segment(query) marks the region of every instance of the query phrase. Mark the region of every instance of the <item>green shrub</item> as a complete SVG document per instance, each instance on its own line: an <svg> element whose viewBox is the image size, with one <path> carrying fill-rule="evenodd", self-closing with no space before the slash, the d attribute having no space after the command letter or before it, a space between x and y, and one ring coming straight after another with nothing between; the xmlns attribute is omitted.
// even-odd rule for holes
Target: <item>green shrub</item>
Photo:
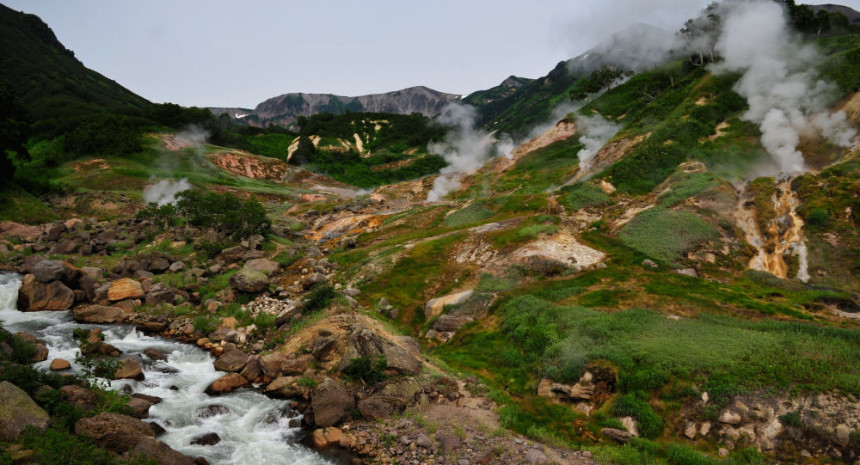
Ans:
<svg viewBox="0 0 860 465"><path fill-rule="evenodd" d="M802 427L802 423L800 415L798 411L793 411L779 416L779 419L782 424L793 427L798 428Z"/></svg>
<svg viewBox="0 0 860 465"><path fill-rule="evenodd" d="M319 311L327 307L334 298L337 297L337 293L330 284L317 284L308 295L306 300L302 306L302 313L306 315L312 313Z"/></svg>
<svg viewBox="0 0 860 465"><path fill-rule="evenodd" d="M805 219L805 222L811 231L825 231L831 226L831 217L829 212L824 208L819 207L812 210Z"/></svg>
<svg viewBox="0 0 860 465"><path fill-rule="evenodd" d="M361 380L368 383L374 384L383 381L388 378L384 371L387 369L387 361L384 356L380 355L372 358L367 356L351 359L347 367L342 372L355 380Z"/></svg>
<svg viewBox="0 0 860 465"><path fill-rule="evenodd" d="M629 393L618 398L612 406L613 415L618 417L629 416L634 417L638 422L641 435L646 438L654 438L660 436L663 430L664 422L662 418L656 414L646 400L648 395L640 391L639 392Z"/></svg>
<svg viewBox="0 0 860 465"><path fill-rule="evenodd" d="M186 217L191 224L200 227L212 227L240 237L244 237L252 234L266 234L271 227L271 221L267 218L264 207L253 197L247 201L228 193L206 192L193 189L189 189L178 194L178 201L176 205L176 214Z"/></svg>
<svg viewBox="0 0 860 465"><path fill-rule="evenodd" d="M619 236L626 245L650 256L668 262L672 262L681 259L684 253L692 250L702 242L718 237L718 232L714 227L693 213L681 211L673 211L655 207L640 213L627 225L622 229Z"/></svg>
<svg viewBox="0 0 860 465"><path fill-rule="evenodd" d="M668 445L666 452L666 457L670 465L717 465L718 462L705 456L689 447L689 446L674 443Z"/></svg>
<svg viewBox="0 0 860 465"><path fill-rule="evenodd" d="M620 377L620 388L626 392L640 391L649 392L665 385L668 381L670 374L658 366L649 366L637 369L631 373Z"/></svg>
<svg viewBox="0 0 860 465"><path fill-rule="evenodd" d="M589 182L580 182L562 188L561 204L566 208L572 210L578 210L587 207L598 206L596 207L607 205L610 201L609 196L601 189L597 186Z"/></svg>

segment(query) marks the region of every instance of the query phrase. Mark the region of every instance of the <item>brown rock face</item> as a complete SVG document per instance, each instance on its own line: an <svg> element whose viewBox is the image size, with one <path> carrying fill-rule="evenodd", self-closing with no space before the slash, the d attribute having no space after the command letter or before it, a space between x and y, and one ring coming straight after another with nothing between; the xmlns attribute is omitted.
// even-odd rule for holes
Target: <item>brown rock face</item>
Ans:
<svg viewBox="0 0 860 465"><path fill-rule="evenodd" d="M163 442L152 437L144 437L139 441L134 449L131 453L132 456L144 456L153 459L161 465L195 465L196 461L171 448Z"/></svg>
<svg viewBox="0 0 860 465"><path fill-rule="evenodd" d="M332 427L322 428L318 429L313 432L313 438L314 446L318 449L323 449L330 446L339 444L339 443L343 437L342 431L340 429Z"/></svg>
<svg viewBox="0 0 860 465"><path fill-rule="evenodd" d="M227 350L215 361L214 366L217 370L229 372L240 372L245 366L249 356L240 350L234 347L230 350Z"/></svg>
<svg viewBox="0 0 860 465"><path fill-rule="evenodd" d="M68 310L74 303L74 292L60 281L54 281L46 284L38 282L33 274L27 274L23 279L22 285L19 290L17 304L19 310L24 311L59 310Z"/></svg>
<svg viewBox="0 0 860 465"><path fill-rule="evenodd" d="M130 278L123 278L111 283L107 296L109 300L113 302L129 299L139 299L144 297L145 295L140 283Z"/></svg>
<svg viewBox="0 0 860 465"><path fill-rule="evenodd" d="M139 361L130 357L128 357L121 360L118 368L114 375L114 379L132 379L141 380L145 378Z"/></svg>
<svg viewBox="0 0 860 465"><path fill-rule="evenodd" d="M73 309L73 317L76 322L102 324L109 324L122 322L127 312L121 308L113 306L90 305L90 306Z"/></svg>
<svg viewBox="0 0 860 465"><path fill-rule="evenodd" d="M61 394L67 399L69 403L81 408L86 411L93 409L99 397L97 393L88 389L74 385L67 385L60 389Z"/></svg>
<svg viewBox="0 0 860 465"><path fill-rule="evenodd" d="M215 381L207 388L206 392L209 394L222 394L227 393L251 383L249 381L238 373L230 373Z"/></svg>
<svg viewBox="0 0 860 465"><path fill-rule="evenodd" d="M50 370L55 371L69 369L71 366L69 361L62 359L55 359L51 361Z"/></svg>
<svg viewBox="0 0 860 465"><path fill-rule="evenodd" d="M21 389L4 380L0 385L0 440L7 441L17 441L26 428L31 426L43 431L47 428L50 416L40 407Z"/></svg>
<svg viewBox="0 0 860 465"><path fill-rule="evenodd" d="M355 401L353 393L341 382L327 377L315 390L312 397L312 407L314 414L315 424L320 427L324 427L333 426L349 418L355 406Z"/></svg>
<svg viewBox="0 0 860 465"><path fill-rule="evenodd" d="M113 413L102 413L93 417L80 419L75 426L75 434L90 436L97 443L102 446L118 453L122 453L134 449L145 437L154 437L154 432L148 424L129 416Z"/></svg>

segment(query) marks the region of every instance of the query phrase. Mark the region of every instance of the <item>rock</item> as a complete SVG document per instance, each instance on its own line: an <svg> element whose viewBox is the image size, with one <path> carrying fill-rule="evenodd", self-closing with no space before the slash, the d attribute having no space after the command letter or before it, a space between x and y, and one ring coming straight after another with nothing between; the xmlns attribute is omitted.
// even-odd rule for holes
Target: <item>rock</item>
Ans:
<svg viewBox="0 0 860 465"><path fill-rule="evenodd" d="M146 437L141 439L131 453L132 456L144 456L152 459L160 465L194 465L197 463L192 458L188 457L173 449L163 442L153 437Z"/></svg>
<svg viewBox="0 0 860 465"><path fill-rule="evenodd" d="M659 266L657 263L650 259L647 259L643 260L642 265L648 268L655 269L659 268Z"/></svg>
<svg viewBox="0 0 860 465"><path fill-rule="evenodd" d="M176 298L176 295L174 291L168 288L159 288L157 289L151 289L149 293L146 294L145 303L150 306L156 306L162 304L173 304Z"/></svg>
<svg viewBox="0 0 860 465"><path fill-rule="evenodd" d="M267 276L261 272L247 268L243 268L230 278L230 283L233 288L241 292L258 293L267 290L269 285Z"/></svg>
<svg viewBox="0 0 860 465"><path fill-rule="evenodd" d="M361 294L361 291L357 289L351 288L347 288L342 292L346 295L354 298Z"/></svg>
<svg viewBox="0 0 860 465"><path fill-rule="evenodd" d="M223 376L211 384L205 391L209 394L222 394L227 393L244 386L245 386L251 383L238 373L230 373L224 376Z"/></svg>
<svg viewBox="0 0 860 465"><path fill-rule="evenodd" d="M248 355L234 347L230 350L226 350L214 363L215 370L230 372L240 372L245 366L248 359Z"/></svg>
<svg viewBox="0 0 860 465"><path fill-rule="evenodd" d="M50 370L55 371L65 370L71 368L70 362L64 359L57 358L52 361L50 365Z"/></svg>
<svg viewBox="0 0 860 465"><path fill-rule="evenodd" d="M218 404L212 404L207 406L197 408L195 411L195 416L198 418L208 418L221 415L229 414L231 411L228 407Z"/></svg>
<svg viewBox="0 0 860 465"><path fill-rule="evenodd" d="M848 443L849 443L852 430L849 426L843 423L836 426L834 432L835 438L835 442L841 447L847 447Z"/></svg>
<svg viewBox="0 0 860 465"><path fill-rule="evenodd" d="M315 425L322 427L333 426L350 418L355 407L355 400L352 392L341 382L327 377L322 383L317 386L313 393L311 403L314 414Z"/></svg>
<svg viewBox="0 0 860 465"><path fill-rule="evenodd" d="M51 223L44 226L45 240L52 242L57 241L60 237L66 230L65 225L61 222L54 222L56 223Z"/></svg>
<svg viewBox="0 0 860 465"><path fill-rule="evenodd" d="M213 445L218 444L221 440L220 436L214 432L210 432L196 437L191 440L191 444L194 445L210 446Z"/></svg>
<svg viewBox="0 0 860 465"><path fill-rule="evenodd" d="M541 450L537 449L529 449L526 453L525 457L525 461L530 464L535 465L533 464L546 463L547 459L546 455Z"/></svg>
<svg viewBox="0 0 860 465"><path fill-rule="evenodd" d="M144 399L136 397L134 397L128 401L127 405L131 410L133 412L133 416L137 418L147 418L149 410L152 404L148 401Z"/></svg>
<svg viewBox="0 0 860 465"><path fill-rule="evenodd" d="M66 310L72 307L75 299L73 291L60 281L54 281L47 284L38 282L32 274L24 275L21 286L18 292L17 305L18 309L22 311L61 310Z"/></svg>
<svg viewBox="0 0 860 465"><path fill-rule="evenodd" d="M54 260L43 260L33 266L31 271L37 281L41 283L49 283L53 281L60 281L66 276L62 262Z"/></svg>
<svg viewBox="0 0 860 465"><path fill-rule="evenodd" d="M600 433L604 436L621 444L626 444L630 439L631 435L629 432L614 428L603 428Z"/></svg>
<svg viewBox="0 0 860 465"><path fill-rule="evenodd" d="M277 396L287 398L301 398L306 400L310 398L310 388L306 385L300 385L295 381L299 378L292 376L280 376L265 387L265 392Z"/></svg>
<svg viewBox="0 0 860 465"><path fill-rule="evenodd" d="M453 434L443 434L438 437L442 447L442 450L446 455L451 453L461 446L461 441L459 437Z"/></svg>
<svg viewBox="0 0 860 465"><path fill-rule="evenodd" d="M338 445L343 438L343 433L339 428L331 427L324 428L318 428L313 433L313 442L316 449L324 449L333 445Z"/></svg>
<svg viewBox="0 0 860 465"><path fill-rule="evenodd" d="M432 328L440 332L453 332L457 330L461 327L470 322L474 319L466 316L442 315L436 320Z"/></svg>
<svg viewBox="0 0 860 465"><path fill-rule="evenodd" d="M310 354L304 354L297 357L284 359L281 366L281 373L285 375L298 375L303 373L309 369L314 361L314 356Z"/></svg>
<svg viewBox="0 0 860 465"><path fill-rule="evenodd" d="M146 401L152 405L159 404L164 400L161 398L156 396L148 395L140 393L131 394L131 397L137 399L141 399Z"/></svg>
<svg viewBox="0 0 860 465"><path fill-rule="evenodd" d="M260 367L259 360L259 356L255 355L250 355L247 359L246 363L244 367L239 373L248 380L252 382L262 375L262 371Z"/></svg>
<svg viewBox="0 0 860 465"><path fill-rule="evenodd" d="M728 456L729 454L729 450L725 448L722 447L718 449L718 455L720 458L724 458Z"/></svg>
<svg viewBox="0 0 860 465"><path fill-rule="evenodd" d="M554 383L551 379L545 378L539 382L537 390L537 395L540 397L554 397L551 388Z"/></svg>
<svg viewBox="0 0 860 465"><path fill-rule="evenodd" d="M252 270L257 271L269 276L278 271L280 267L279 263L272 260L266 259L254 259L249 261L245 263L244 267Z"/></svg>
<svg viewBox="0 0 860 465"><path fill-rule="evenodd" d="M113 302L129 299L136 299L143 298L145 294L140 283L139 282L129 278L122 278L111 283L109 290L108 288L107 299Z"/></svg>
<svg viewBox="0 0 860 465"><path fill-rule="evenodd" d="M95 416L79 420L75 425L75 434L89 436L98 444L117 453L122 453L134 449L142 439L147 437L154 438L154 432L150 426L138 419L125 415L113 413L102 413Z"/></svg>
<svg viewBox="0 0 860 465"><path fill-rule="evenodd" d="M184 262L180 261L176 261L169 266L168 271L172 273L177 273L181 271L185 268L185 266Z"/></svg>
<svg viewBox="0 0 860 465"><path fill-rule="evenodd" d="M284 353L279 352L278 352L267 355L261 356L259 362L261 369L265 375L272 379L279 377L281 373L281 367L285 357Z"/></svg>
<svg viewBox="0 0 860 465"><path fill-rule="evenodd" d="M73 310L73 317L75 321L80 323L101 324L109 324L118 323L124 321L127 312L121 308L114 306L91 305L86 307L78 307Z"/></svg>
<svg viewBox="0 0 860 465"><path fill-rule="evenodd" d="M60 392L66 399L70 403L86 411L92 410L95 406L95 404L100 398L97 392L75 385L66 385L61 388Z"/></svg>
<svg viewBox="0 0 860 465"><path fill-rule="evenodd" d="M699 434L704 437L708 435L710 432L712 428L712 426L711 422L706 422L702 423L699 429Z"/></svg>
<svg viewBox="0 0 860 465"><path fill-rule="evenodd" d="M162 352L158 350L150 348L148 348L143 351L143 354L150 358L151 360L158 361L167 361L167 356Z"/></svg>
<svg viewBox="0 0 860 465"><path fill-rule="evenodd" d="M425 317L428 319L440 315L443 311L444 307L447 305L455 306L464 303L473 293L472 289L467 291L460 292L429 300L425 305Z"/></svg>
<svg viewBox="0 0 860 465"><path fill-rule="evenodd" d="M424 433L419 433L415 441L416 445L423 448L429 449L433 447L433 443Z"/></svg>
<svg viewBox="0 0 860 465"><path fill-rule="evenodd" d="M213 342L218 342L225 341L236 342L238 339L238 333L232 329L221 326L207 336Z"/></svg>
<svg viewBox="0 0 860 465"><path fill-rule="evenodd" d="M33 355L31 359L32 362L41 362L47 360L48 355L49 351L47 347L43 342L40 341L35 344L35 350Z"/></svg>
<svg viewBox="0 0 860 465"><path fill-rule="evenodd" d="M718 419L720 423L735 425L742 423L742 418L740 414L733 412L729 410L724 410L720 415Z"/></svg>
<svg viewBox="0 0 860 465"><path fill-rule="evenodd" d="M147 266L148 271L155 273L162 273L166 271L170 268L170 261L163 257L155 257L150 263L148 267Z"/></svg>
<svg viewBox="0 0 860 465"><path fill-rule="evenodd" d="M639 436L638 426L636 421L633 417L627 416L621 418L621 422L625 429L634 436Z"/></svg>
<svg viewBox="0 0 860 465"><path fill-rule="evenodd" d="M686 276L694 278L698 278L698 274L697 271L693 268L685 268L683 269L675 270L675 273Z"/></svg>
<svg viewBox="0 0 860 465"><path fill-rule="evenodd" d="M33 427L42 431L46 430L51 417L29 397L24 391L8 381L1 381L0 386L0 440L10 442L18 440L26 428Z"/></svg>
<svg viewBox="0 0 860 465"><path fill-rule="evenodd" d="M120 361L119 366L114 374L113 379L117 380L122 379L127 379L144 380L144 374L140 362L136 359L131 357L126 357Z"/></svg>
<svg viewBox="0 0 860 465"><path fill-rule="evenodd" d="M318 272L314 272L305 277L302 282L302 287L306 290L310 289L317 285L323 284L327 282L326 276Z"/></svg>
<svg viewBox="0 0 860 465"><path fill-rule="evenodd" d="M684 436L691 440L695 439L695 438L698 433L698 429L697 425L693 422L687 422L686 426L684 430Z"/></svg>

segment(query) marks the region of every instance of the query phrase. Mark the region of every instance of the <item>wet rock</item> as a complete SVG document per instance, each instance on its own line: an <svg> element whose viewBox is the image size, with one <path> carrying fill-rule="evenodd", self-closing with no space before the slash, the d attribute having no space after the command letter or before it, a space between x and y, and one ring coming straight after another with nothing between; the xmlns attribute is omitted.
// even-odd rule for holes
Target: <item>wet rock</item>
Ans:
<svg viewBox="0 0 860 465"><path fill-rule="evenodd" d="M131 453L132 456L144 456L154 460L160 465L196 465L195 460L171 448L163 442L152 437L146 437L141 439Z"/></svg>
<svg viewBox="0 0 860 465"><path fill-rule="evenodd" d="M315 425L322 427L333 426L351 417L352 412L355 407L355 400L352 392L341 382L327 377L314 391L311 403L314 414Z"/></svg>
<svg viewBox="0 0 860 465"><path fill-rule="evenodd" d="M58 371L65 370L71 368L71 365L69 361L62 359L58 358L51 361L50 370L54 371Z"/></svg>
<svg viewBox="0 0 860 465"><path fill-rule="evenodd" d="M24 311L59 310L67 310L74 304L75 298L73 291L60 281L54 281L47 284L38 282L33 274L29 274L24 276L22 283L18 293L17 306L19 310Z"/></svg>
<svg viewBox="0 0 860 465"><path fill-rule="evenodd" d="M226 350L214 363L215 370L230 372L240 372L245 366L249 356L234 346L230 350Z"/></svg>
<svg viewBox="0 0 860 465"><path fill-rule="evenodd" d="M221 440L220 436L214 432L210 432L196 437L191 440L191 444L194 445L210 446L213 445L218 444Z"/></svg>
<svg viewBox="0 0 860 465"><path fill-rule="evenodd" d="M75 425L75 434L91 437L98 444L117 453L121 453L134 449L142 439L147 437L154 438L154 432L150 426L138 419L125 415L113 413L102 413L95 416L79 420Z"/></svg>
<svg viewBox="0 0 860 465"><path fill-rule="evenodd" d="M8 381L2 381L0 385L0 441L17 441L26 428L31 427L44 431L47 427L51 417L29 397L27 393Z"/></svg>
<svg viewBox="0 0 860 465"><path fill-rule="evenodd" d="M200 407L195 410L195 416L198 418L208 418L220 415L228 414L232 411L227 407L220 404L211 404L211 405Z"/></svg>
<svg viewBox="0 0 860 465"><path fill-rule="evenodd" d="M134 397L128 401L127 406L131 410L134 417L142 419L148 417L149 410L152 404L146 400L138 397Z"/></svg>
<svg viewBox="0 0 860 465"><path fill-rule="evenodd" d="M167 356L162 352L158 350L150 348L146 348L143 352L146 356L155 361L167 361Z"/></svg>
<svg viewBox="0 0 860 465"><path fill-rule="evenodd" d="M78 307L73 310L73 317L76 322L94 324L110 324L122 322L128 313L124 309L114 306L91 305L84 307Z"/></svg>
<svg viewBox="0 0 860 465"><path fill-rule="evenodd" d="M164 400L161 398L156 396L148 395L140 393L134 393L130 395L132 398L145 400L152 405L159 404Z"/></svg>
<svg viewBox="0 0 860 465"><path fill-rule="evenodd" d="M144 380L144 375L140 362L134 358L128 357L121 360L113 378L114 380L123 379L127 379Z"/></svg>
<svg viewBox="0 0 860 465"><path fill-rule="evenodd" d="M222 394L227 393L244 386L246 386L251 383L238 373L229 373L212 383L205 391L209 394Z"/></svg>
<svg viewBox="0 0 860 465"><path fill-rule="evenodd" d="M145 294L140 283L139 282L129 278L122 278L111 283L107 293L107 299L113 302L129 299L136 299L143 298Z"/></svg>

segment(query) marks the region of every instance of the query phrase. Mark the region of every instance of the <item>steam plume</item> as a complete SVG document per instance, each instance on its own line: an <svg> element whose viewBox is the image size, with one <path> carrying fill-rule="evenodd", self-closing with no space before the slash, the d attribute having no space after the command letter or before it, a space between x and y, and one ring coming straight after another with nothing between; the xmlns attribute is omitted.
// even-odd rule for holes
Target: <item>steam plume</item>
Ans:
<svg viewBox="0 0 860 465"><path fill-rule="evenodd" d="M577 155L580 161L580 166L583 171L588 171L592 157L620 130L621 126L610 121L599 115L591 116L577 116L577 125L578 129L581 134L580 141L584 147L579 151Z"/></svg>
<svg viewBox="0 0 860 465"><path fill-rule="evenodd" d="M822 135L837 145L847 146L856 131L847 126L844 112L830 113L826 111L828 101L834 90L832 85L820 79L813 70L821 58L813 47L802 43L790 34L786 16L779 4L766 0L754 0L745 2L729 2L725 10L722 32L716 46L717 51L725 60L712 68L716 72L739 72L744 74L733 89L748 100L749 109L741 118L759 125L762 134L761 142L773 159L779 171L785 173L801 172L805 169L803 154L796 148L802 136Z"/></svg>
<svg viewBox="0 0 860 465"><path fill-rule="evenodd" d="M440 171L440 176L435 179L433 189L428 193L427 201L439 201L448 193L460 187L460 179L462 175L474 172L493 156L500 155L509 156L514 145L510 139L503 135L499 144L492 134L475 127L476 112L473 107L458 103L450 103L437 119L441 123L452 127L443 142L428 144L428 152L441 156L449 164Z"/></svg>
<svg viewBox="0 0 860 465"><path fill-rule="evenodd" d="M145 203L155 203L160 206L171 204L175 204L177 200L176 195L183 191L190 189L192 186L186 177L176 182L166 179L157 183L144 192L143 196Z"/></svg>

